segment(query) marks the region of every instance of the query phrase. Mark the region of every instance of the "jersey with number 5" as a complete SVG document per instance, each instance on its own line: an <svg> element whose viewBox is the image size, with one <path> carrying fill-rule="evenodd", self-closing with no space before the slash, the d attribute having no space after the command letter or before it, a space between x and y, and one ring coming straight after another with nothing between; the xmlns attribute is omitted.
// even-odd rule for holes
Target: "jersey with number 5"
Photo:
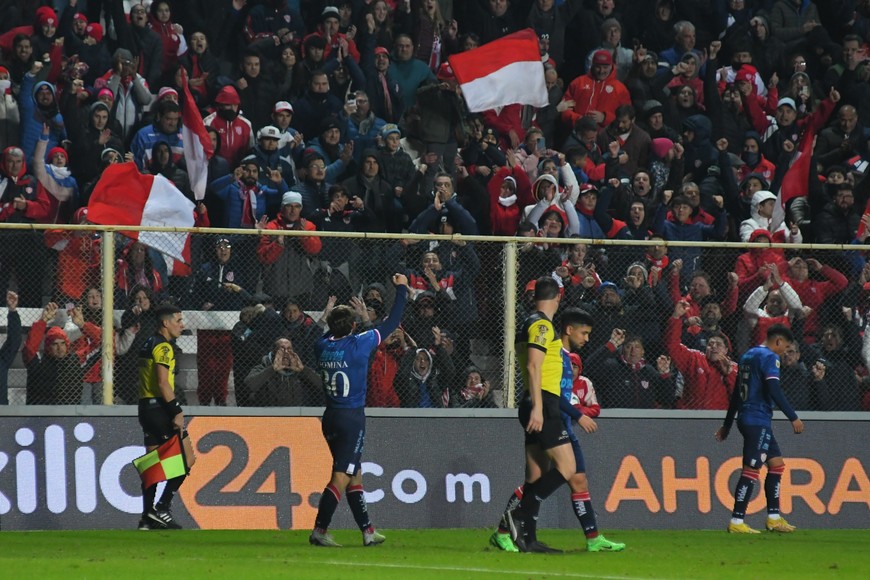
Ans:
<svg viewBox="0 0 870 580"><path fill-rule="evenodd" d="M346 409L361 408L365 406L367 387L367 376L370 356L380 343L381 335L377 328L355 335L351 335L335 340L329 334L318 340L315 346L315 352L318 362L318 366L328 398L328 407Z"/></svg>

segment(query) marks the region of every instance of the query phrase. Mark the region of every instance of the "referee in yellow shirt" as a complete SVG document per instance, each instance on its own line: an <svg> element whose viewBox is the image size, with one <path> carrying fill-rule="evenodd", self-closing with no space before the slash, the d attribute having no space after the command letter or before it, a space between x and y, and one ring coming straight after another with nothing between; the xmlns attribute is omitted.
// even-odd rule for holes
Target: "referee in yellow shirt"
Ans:
<svg viewBox="0 0 870 580"><path fill-rule="evenodd" d="M175 379L176 369L175 342L184 329L181 310L175 306L165 304L155 311L158 332L146 341L139 353L139 397L138 418L143 430L145 444L147 451L153 450L176 434L184 429L184 414L175 394ZM143 512L138 526L139 530L164 529L180 529L181 527L173 518L170 509L172 498L187 476L182 475L167 481L159 502L154 504L158 484L143 489Z"/></svg>

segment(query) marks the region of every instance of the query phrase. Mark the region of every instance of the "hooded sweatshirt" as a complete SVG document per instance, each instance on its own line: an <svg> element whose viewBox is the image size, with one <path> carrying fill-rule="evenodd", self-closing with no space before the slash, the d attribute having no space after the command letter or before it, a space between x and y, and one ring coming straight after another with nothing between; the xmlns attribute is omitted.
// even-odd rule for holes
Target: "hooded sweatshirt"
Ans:
<svg viewBox="0 0 870 580"><path fill-rule="evenodd" d="M21 147L24 151L28 164L31 164L36 145L42 133L43 124L48 124L50 131L48 141L48 149L56 147L67 137L63 118L59 110L57 95L54 85L46 81L36 82L36 78L29 71L22 80L20 95L21 127ZM36 94L42 87L47 87L54 97L53 104L46 109L37 105Z"/></svg>
<svg viewBox="0 0 870 580"><path fill-rule="evenodd" d="M787 229L784 222L780 223L779 226L773 229L773 219L761 216L758 212L759 205L764 201L774 195L769 191L759 190L754 193L750 205L750 218L743 221L740 227L740 237L742 242L747 242L754 231L760 229L769 231L772 235L772 241L776 243L802 243L802 236L800 231L793 235L789 229Z"/></svg>
<svg viewBox="0 0 870 580"><path fill-rule="evenodd" d="M567 88L563 100L568 101L573 100L575 103L574 107L561 113L562 122L567 126L573 128L577 120L592 111L604 112L604 120L600 123L600 127L606 127L615 120L615 112L618 106L631 104L631 98L628 90L625 85L616 78L616 67L613 67L610 75L602 81L595 80L590 73L576 78Z"/></svg>

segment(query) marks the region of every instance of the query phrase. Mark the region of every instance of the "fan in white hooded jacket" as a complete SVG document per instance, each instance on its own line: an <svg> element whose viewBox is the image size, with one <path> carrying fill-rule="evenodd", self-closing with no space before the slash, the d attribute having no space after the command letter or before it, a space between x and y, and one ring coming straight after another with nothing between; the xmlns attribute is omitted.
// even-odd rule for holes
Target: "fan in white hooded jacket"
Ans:
<svg viewBox="0 0 870 580"><path fill-rule="evenodd" d="M773 243L802 243L802 236L798 224L793 224L787 229L785 223L781 223L773 230L773 214L777 196L770 191L760 190L754 193L750 205L750 218L743 221L740 226L740 239L744 242L748 242L752 233L756 230L761 229L771 232Z"/></svg>

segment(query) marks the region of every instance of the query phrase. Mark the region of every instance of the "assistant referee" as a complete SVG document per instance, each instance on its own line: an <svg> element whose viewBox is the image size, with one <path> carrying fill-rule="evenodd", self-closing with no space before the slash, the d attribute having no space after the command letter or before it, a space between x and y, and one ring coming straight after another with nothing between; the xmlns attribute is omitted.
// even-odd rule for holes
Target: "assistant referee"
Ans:
<svg viewBox="0 0 870 580"><path fill-rule="evenodd" d="M184 429L184 415L180 404L175 395L175 379L176 369L175 342L184 329L181 310L174 305L163 305L156 310L157 333L146 341L139 353L139 399L138 418L143 430L144 442L147 451L151 451ZM154 504L158 484L148 487L142 486L143 498L143 511L138 530L165 529L181 529L180 525L174 520L170 508L173 497L187 476L183 475L168 480L159 501Z"/></svg>

